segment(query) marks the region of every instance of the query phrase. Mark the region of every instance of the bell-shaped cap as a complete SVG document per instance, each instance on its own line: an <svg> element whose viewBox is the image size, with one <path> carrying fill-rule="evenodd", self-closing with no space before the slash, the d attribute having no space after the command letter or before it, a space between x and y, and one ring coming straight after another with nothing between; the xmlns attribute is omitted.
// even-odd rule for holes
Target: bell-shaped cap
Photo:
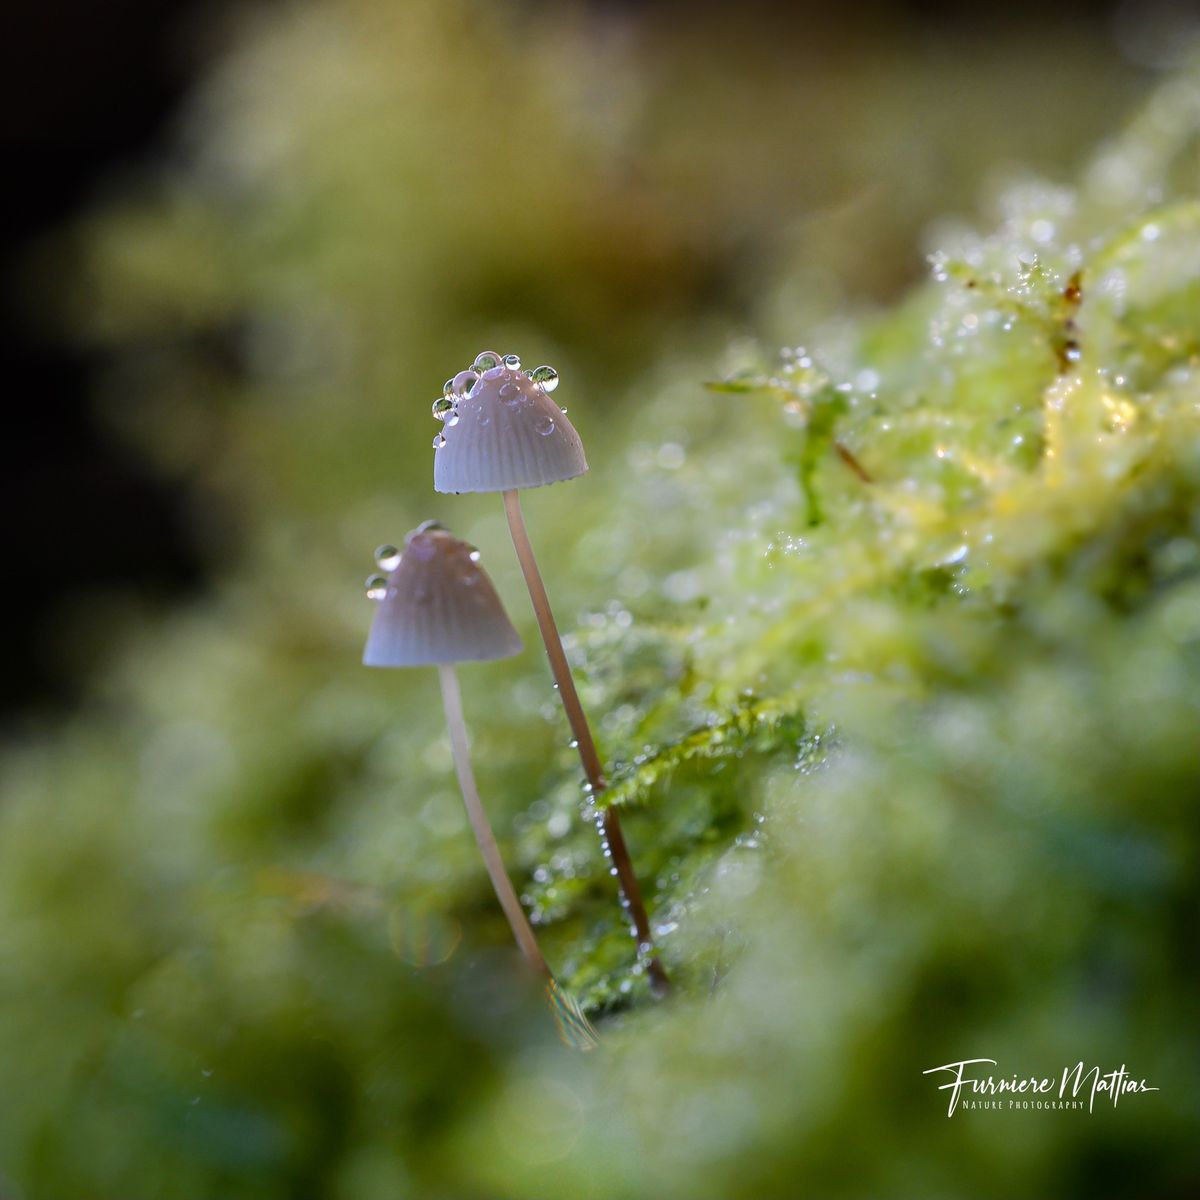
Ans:
<svg viewBox="0 0 1200 1200"><path fill-rule="evenodd" d="M490 492L536 487L573 478L588 470L580 436L543 386L518 369L502 364L483 370L472 383L466 371L455 377L449 398L454 405L435 444L434 489L442 493Z"/></svg>
<svg viewBox="0 0 1200 1200"><path fill-rule="evenodd" d="M509 620L492 583L477 561L477 551L442 528L428 523L409 534L399 562L380 585L378 605L366 643L362 662L371 667L406 667L506 658L521 652L524 644Z"/></svg>

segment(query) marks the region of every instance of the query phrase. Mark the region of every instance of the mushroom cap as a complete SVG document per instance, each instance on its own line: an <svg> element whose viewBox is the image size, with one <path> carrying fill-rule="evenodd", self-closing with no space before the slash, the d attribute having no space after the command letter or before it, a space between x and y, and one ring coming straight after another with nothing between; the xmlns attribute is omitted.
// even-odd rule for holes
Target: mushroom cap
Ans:
<svg viewBox="0 0 1200 1200"><path fill-rule="evenodd" d="M518 654L524 647L485 571L474 561L478 556L472 547L440 527L427 524L408 534L399 564L388 574L385 589L374 616L363 655L363 664L373 667L404 667L499 659Z"/></svg>
<svg viewBox="0 0 1200 1200"><path fill-rule="evenodd" d="M447 420L434 457L434 490L444 493L489 492L536 487L573 478L588 470L580 436L542 386L519 370L500 365L484 371L470 389L455 395L455 421Z"/></svg>

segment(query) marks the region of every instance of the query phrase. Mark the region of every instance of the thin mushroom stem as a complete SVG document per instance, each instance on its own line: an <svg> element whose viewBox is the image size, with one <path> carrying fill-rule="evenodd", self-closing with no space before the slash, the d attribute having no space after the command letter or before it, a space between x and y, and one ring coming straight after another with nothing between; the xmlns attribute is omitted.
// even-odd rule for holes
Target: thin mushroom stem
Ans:
<svg viewBox="0 0 1200 1200"><path fill-rule="evenodd" d="M496 894L518 944L527 961L537 972L549 978L551 974L514 888L506 872L489 822L479 796L470 760L469 745L456 673L452 665L443 664L438 667L443 701L455 767L469 820Z"/></svg>
<svg viewBox="0 0 1200 1200"><path fill-rule="evenodd" d="M579 698L524 521L517 490L511 489L502 493L510 531L552 670L593 799L604 791L607 785L591 731ZM604 833L634 927L640 954L647 957L647 972L655 991L665 992L669 986L668 977L657 956L653 954L653 941L647 913L616 809L610 805L603 812Z"/></svg>

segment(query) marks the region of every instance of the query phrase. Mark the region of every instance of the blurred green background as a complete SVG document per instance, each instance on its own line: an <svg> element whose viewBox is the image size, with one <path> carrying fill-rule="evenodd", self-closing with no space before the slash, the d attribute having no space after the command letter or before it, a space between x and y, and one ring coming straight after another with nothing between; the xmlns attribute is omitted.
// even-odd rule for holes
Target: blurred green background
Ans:
<svg viewBox="0 0 1200 1200"><path fill-rule="evenodd" d="M1196 930L1200 690L1200 93L1186 5L1122 6L1094 17L1052 8L948 25L884 3L840 18L791 7L315 0L211 14L212 62L163 154L121 178L25 260L28 303L98 361L94 411L179 502L206 584L170 608L132 586L72 587L70 529L45 529L62 549L62 577L44 598L56 653L85 684L78 705L12 726L0 771L0 1173L5 1194L35 1198L338 1197L1192 1196L1200 1183ZM592 826L496 497L433 494L430 401L483 348L552 364L592 467L583 479L525 495L526 515L625 819L676 993L650 1000ZM523 976L461 813L432 673L363 670L371 550L431 517L477 545L529 648L519 659L461 671L481 790L552 965L595 1020L603 1047L586 1057L560 1044L542 998ZM1161 1090L1088 1113L946 1113L926 1067L983 1055L1005 1076L1122 1065Z"/></svg>

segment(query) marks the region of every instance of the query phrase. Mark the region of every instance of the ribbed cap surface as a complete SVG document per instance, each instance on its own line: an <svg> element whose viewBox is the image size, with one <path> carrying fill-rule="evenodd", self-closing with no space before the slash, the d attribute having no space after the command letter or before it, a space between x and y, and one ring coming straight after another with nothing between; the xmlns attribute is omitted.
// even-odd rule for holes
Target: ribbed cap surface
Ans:
<svg viewBox="0 0 1200 1200"><path fill-rule="evenodd" d="M363 657L364 665L375 667L407 667L506 658L521 652L522 640L510 622L488 576L478 564L473 548L439 527L422 527L408 536L399 564L388 574L369 633Z"/></svg>
<svg viewBox="0 0 1200 1200"><path fill-rule="evenodd" d="M442 493L489 492L535 487L573 478L588 471L580 436L544 388L521 371L501 365L484 370L473 384L460 373L453 382L460 390L447 397L455 403L437 443L434 465L434 487Z"/></svg>

